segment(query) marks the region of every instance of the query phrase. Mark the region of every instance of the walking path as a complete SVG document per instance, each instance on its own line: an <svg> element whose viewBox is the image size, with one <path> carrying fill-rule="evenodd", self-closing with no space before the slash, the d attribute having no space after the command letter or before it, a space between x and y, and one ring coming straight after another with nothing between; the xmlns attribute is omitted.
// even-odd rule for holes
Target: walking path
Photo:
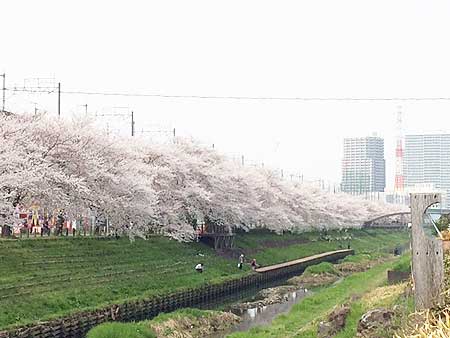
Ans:
<svg viewBox="0 0 450 338"><path fill-rule="evenodd" d="M267 266L255 269L255 271L259 273L263 273L292 266L298 265L302 265L306 263L310 263L316 260L320 260L327 257L334 258L338 255L342 255L342 258L348 255L354 255L354 249L346 249L344 250L340 250L322 253L295 260L290 261L278 264Z"/></svg>

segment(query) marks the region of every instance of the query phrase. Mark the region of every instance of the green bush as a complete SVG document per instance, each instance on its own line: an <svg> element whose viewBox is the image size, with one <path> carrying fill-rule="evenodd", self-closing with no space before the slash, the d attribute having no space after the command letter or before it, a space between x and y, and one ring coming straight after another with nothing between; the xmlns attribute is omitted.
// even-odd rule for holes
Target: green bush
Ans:
<svg viewBox="0 0 450 338"><path fill-rule="evenodd" d="M334 265L328 262L322 262L322 263L315 265L310 266L305 269L304 273L305 275L312 274L318 274L327 273L334 274L338 275L338 271L335 269Z"/></svg>
<svg viewBox="0 0 450 338"><path fill-rule="evenodd" d="M403 255L400 260L394 265L392 270L397 271L406 272L410 272L411 270L411 256L409 255Z"/></svg>
<svg viewBox="0 0 450 338"><path fill-rule="evenodd" d="M450 215L448 214L446 215L442 215L436 223L436 225L440 232L441 231L448 230L450 225Z"/></svg>
<svg viewBox="0 0 450 338"><path fill-rule="evenodd" d="M359 254L355 255L350 255L341 260L341 262L352 263L360 263L365 261L369 261L374 258L371 254Z"/></svg>

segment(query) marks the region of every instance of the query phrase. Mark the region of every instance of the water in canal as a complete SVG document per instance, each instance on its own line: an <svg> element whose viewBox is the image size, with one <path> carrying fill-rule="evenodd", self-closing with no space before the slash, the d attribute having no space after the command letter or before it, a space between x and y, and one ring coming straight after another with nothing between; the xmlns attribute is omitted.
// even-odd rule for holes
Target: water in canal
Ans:
<svg viewBox="0 0 450 338"><path fill-rule="evenodd" d="M283 302L260 307L256 307L243 310L237 310L233 309L232 312L233 312L241 317L241 322L235 326L225 331L217 332L207 337L208 338L222 338L231 333L246 331L254 327L259 326L269 325L275 317L281 314L289 312L293 305L297 303L311 292L305 289L298 289L298 290L285 294Z"/></svg>

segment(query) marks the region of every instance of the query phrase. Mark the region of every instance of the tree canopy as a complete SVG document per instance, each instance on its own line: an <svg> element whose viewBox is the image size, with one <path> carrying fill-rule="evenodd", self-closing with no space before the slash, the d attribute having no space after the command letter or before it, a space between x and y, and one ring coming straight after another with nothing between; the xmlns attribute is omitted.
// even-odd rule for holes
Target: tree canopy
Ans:
<svg viewBox="0 0 450 338"><path fill-rule="evenodd" d="M335 228L359 226L366 220L399 208L378 202L367 201L342 193L330 194L310 185L281 180L269 169L245 167L228 160L215 150L203 147L190 140L179 139L173 144L152 143L139 139L105 135L84 119L68 121L41 115L1 115L0 120L0 213L3 217L3 223L12 223L16 205L29 205L36 202L49 208L64 209L67 215L73 217L89 209L108 216L112 224L125 229L131 235L143 235L150 231L159 231L179 240L191 240L194 235L193 225L197 219L206 218L216 220L232 227L248 229L257 226L281 232L286 230L301 231L313 228Z"/></svg>

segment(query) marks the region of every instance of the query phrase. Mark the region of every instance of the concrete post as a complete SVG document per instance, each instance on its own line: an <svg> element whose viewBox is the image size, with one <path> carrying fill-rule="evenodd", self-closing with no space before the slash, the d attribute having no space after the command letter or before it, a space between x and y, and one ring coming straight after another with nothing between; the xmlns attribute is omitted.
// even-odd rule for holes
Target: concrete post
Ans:
<svg viewBox="0 0 450 338"><path fill-rule="evenodd" d="M431 205L442 202L440 194L430 193L411 193L412 241L413 273L416 310L420 310L430 308L439 304L444 300L442 295L444 275L443 256L443 252L442 241L436 237L431 237L426 234L423 227L424 221L424 214Z"/></svg>

